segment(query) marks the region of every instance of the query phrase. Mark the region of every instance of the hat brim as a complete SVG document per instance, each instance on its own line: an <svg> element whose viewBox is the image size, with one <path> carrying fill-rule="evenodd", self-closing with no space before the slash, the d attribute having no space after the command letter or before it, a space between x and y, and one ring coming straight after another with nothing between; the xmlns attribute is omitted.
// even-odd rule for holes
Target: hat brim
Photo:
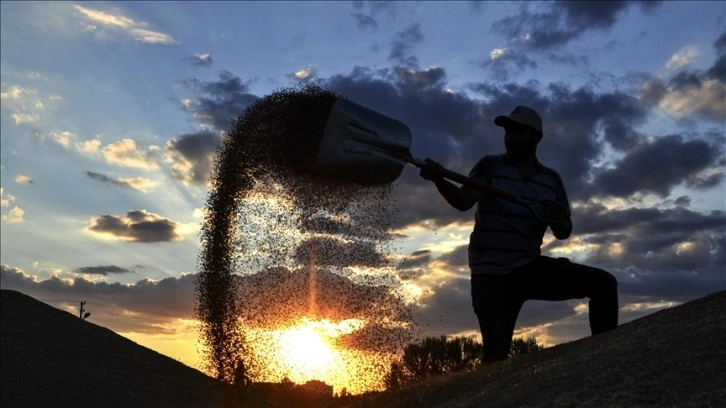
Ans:
<svg viewBox="0 0 726 408"><path fill-rule="evenodd" d="M515 123L519 124L520 123L514 121L510 118L507 116L497 116L494 120L494 124L498 126L503 127L508 124Z"/></svg>

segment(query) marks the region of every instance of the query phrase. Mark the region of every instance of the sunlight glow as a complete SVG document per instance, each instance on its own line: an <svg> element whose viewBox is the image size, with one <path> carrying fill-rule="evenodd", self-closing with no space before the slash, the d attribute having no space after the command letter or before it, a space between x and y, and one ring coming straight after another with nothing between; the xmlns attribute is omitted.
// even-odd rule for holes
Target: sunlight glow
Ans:
<svg viewBox="0 0 726 408"><path fill-rule="evenodd" d="M366 323L358 319L348 319L338 322L332 322L326 319L316 320L305 317L292 326L280 329L250 329L248 332L253 340L253 353L258 363L265 367L257 381L280 382L284 377L299 385L311 380L322 381L331 386L338 392L343 388L352 393L358 393L382 388L382 373L389 367L392 356L345 347L337 343L342 336L353 333L365 327Z"/></svg>

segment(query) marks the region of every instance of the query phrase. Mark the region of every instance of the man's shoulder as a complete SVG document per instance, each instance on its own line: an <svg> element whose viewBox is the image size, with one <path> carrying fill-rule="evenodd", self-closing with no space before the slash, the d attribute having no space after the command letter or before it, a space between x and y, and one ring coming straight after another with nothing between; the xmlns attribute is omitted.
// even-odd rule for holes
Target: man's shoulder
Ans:
<svg viewBox="0 0 726 408"><path fill-rule="evenodd" d="M474 175L474 174L491 173L493 168L500 166L503 162L504 155L485 155L476 163L472 169L471 174Z"/></svg>
<svg viewBox="0 0 726 408"><path fill-rule="evenodd" d="M541 172L546 175L558 178L561 178L558 172L552 168L539 163L540 169Z"/></svg>
<svg viewBox="0 0 726 408"><path fill-rule="evenodd" d="M504 163L504 155L502 154L498 154L496 155L486 155L481 158L477 163L477 167L479 165L491 165L500 164Z"/></svg>

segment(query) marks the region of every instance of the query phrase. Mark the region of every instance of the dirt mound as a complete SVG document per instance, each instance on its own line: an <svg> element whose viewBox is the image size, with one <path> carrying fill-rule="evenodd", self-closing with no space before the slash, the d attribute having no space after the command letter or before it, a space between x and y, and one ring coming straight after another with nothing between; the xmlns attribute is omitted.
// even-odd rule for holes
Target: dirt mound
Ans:
<svg viewBox="0 0 726 408"><path fill-rule="evenodd" d="M215 407L225 405L220 392L223 385L201 372L138 344L107 329L36 300L17 291L2 290L0 312L2 360L1 365L1 407L12 407Z"/></svg>
<svg viewBox="0 0 726 408"><path fill-rule="evenodd" d="M722 317L726 314L726 291L722 291L620 326L617 330L595 337L587 338L484 367L478 371L438 377L404 390L333 399L306 406L335 407L710 407L726 407L726 387L723 380L723 370L726 365L726 326ZM2 359L0 404L5 407L195 407L283 406L273 397L262 403L245 404L229 399L228 388L202 373L69 313L52 307L16 291L2 290L0 311Z"/></svg>
<svg viewBox="0 0 726 408"><path fill-rule="evenodd" d="M621 326L615 331L565 344L484 367L476 372L442 376L398 392L380 394L366 401L360 401L349 406L362 407L582 407L726 407L726 385L723 374L726 363L726 322L726 290L645 317Z"/></svg>

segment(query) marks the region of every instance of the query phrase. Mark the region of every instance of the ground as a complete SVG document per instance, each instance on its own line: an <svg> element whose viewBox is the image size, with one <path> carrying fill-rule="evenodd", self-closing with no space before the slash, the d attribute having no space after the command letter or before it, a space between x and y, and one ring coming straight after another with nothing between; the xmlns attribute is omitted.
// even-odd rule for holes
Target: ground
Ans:
<svg viewBox="0 0 726 408"><path fill-rule="evenodd" d="M54 308L18 292L2 290L1 314L2 380L0 402L3 407L217 407L266 406L395 407L726 407L726 384L723 374L726 363L726 322L726 290L628 323L611 332L579 340L483 367L477 371L440 376L403 390L319 401L283 395L262 396L237 393L200 372L69 313Z"/></svg>

